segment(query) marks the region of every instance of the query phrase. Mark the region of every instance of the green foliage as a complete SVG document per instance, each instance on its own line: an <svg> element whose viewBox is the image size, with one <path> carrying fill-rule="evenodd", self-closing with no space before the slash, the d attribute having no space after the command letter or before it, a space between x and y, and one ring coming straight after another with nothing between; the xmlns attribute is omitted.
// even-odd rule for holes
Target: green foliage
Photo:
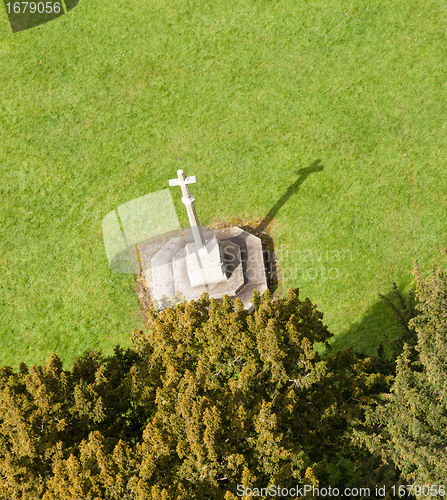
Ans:
<svg viewBox="0 0 447 500"><path fill-rule="evenodd" d="M235 304L226 296L220 304L204 294L198 301L178 304L161 312L153 308L148 313L148 333L134 330L131 350L116 348L113 356L105 357L92 351L78 359L70 371L64 371L58 357L54 355L44 367L21 367L17 374L7 367L2 369L0 380L0 489L10 498L61 500L77 498L112 499L236 499L237 485L266 487L270 484L286 487L305 482L313 484L350 484L365 477L364 467L370 456L367 452L353 451L346 436L349 421L360 417L360 403L368 404L375 395L389 387L389 378L375 372L375 365L370 358L357 359L351 349L323 359L312 347L317 342L329 347L330 333L322 321L323 315L309 299L301 300L297 289L291 289L283 299L272 299L270 292L253 295L254 311L246 311L239 300Z"/></svg>
<svg viewBox="0 0 447 500"><path fill-rule="evenodd" d="M158 363L163 385L156 390L156 409L145 432L160 438L144 443L145 463L150 463L151 480L171 493L181 484L191 498L220 498L224 490L236 491L236 486L244 480L266 485L291 483L306 474L306 469L317 465L310 460L307 449L312 448L316 435L327 440L332 426L330 407L336 403L336 395L321 404L319 391L327 379L331 383L332 377L327 371L326 364L312 348L315 341L327 344L331 335L321 321L322 316L308 300L300 302L297 290L291 290L285 299L273 301L268 293L254 297L255 311L250 314L238 303L235 308L227 297L221 305L205 296L196 303L183 304L160 313L153 310L148 335L137 334L134 338L140 352L149 351L151 365Z"/></svg>
<svg viewBox="0 0 447 500"><path fill-rule="evenodd" d="M384 460L396 465L409 484L444 484L447 473L447 383L446 379L447 367L447 317L446 313L447 301L447 278L444 271L436 264L427 280L423 277L417 265L414 271L417 285L416 294L419 302L416 306L419 315L409 321L409 328L416 330L417 340L415 345L404 344L404 351L397 361L396 376L390 393L385 393L375 408L366 410L366 427L355 430L355 437L357 442L366 446Z"/></svg>
<svg viewBox="0 0 447 500"><path fill-rule="evenodd" d="M129 369L136 356L130 349L126 352L116 347L115 355L105 360L94 352L86 355L76 362L71 372L62 370L62 363L55 354L43 367L32 366L29 370L23 363L18 373L14 373L9 367L2 368L0 375L0 489L7 498L37 498L53 484L47 482L58 470L61 463L65 463L75 478L78 465L74 456L82 452L84 443L91 438L90 434L99 435L107 442L114 443L121 438L131 441L143 431L132 426L132 401L129 384ZM68 496L55 498L71 498L67 492ZM42 498L54 498L49 495Z"/></svg>

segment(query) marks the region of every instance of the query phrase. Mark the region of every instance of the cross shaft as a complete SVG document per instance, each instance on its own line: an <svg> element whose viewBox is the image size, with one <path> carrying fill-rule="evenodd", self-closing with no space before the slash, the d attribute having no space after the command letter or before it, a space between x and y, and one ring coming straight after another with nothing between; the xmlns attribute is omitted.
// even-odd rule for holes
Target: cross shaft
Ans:
<svg viewBox="0 0 447 500"><path fill-rule="evenodd" d="M180 186L182 191L182 202L185 204L191 228L194 240L196 252L197 250L201 256L208 254L204 237L194 205L194 198L190 193L188 185L196 182L196 176L185 177L184 171L180 169L177 172L178 178L169 180L169 186Z"/></svg>

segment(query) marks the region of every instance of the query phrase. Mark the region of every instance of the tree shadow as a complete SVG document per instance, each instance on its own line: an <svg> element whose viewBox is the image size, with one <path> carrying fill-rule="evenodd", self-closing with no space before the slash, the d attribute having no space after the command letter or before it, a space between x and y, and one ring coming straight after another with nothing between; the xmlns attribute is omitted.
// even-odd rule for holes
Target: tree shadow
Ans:
<svg viewBox="0 0 447 500"><path fill-rule="evenodd" d="M331 354L352 347L355 351L363 353L369 356L377 356L379 347L382 343L384 355L388 359L393 359L398 353L400 344L399 340L403 335L404 325L396 309L402 310L403 303L399 304L399 298L396 294L397 287L391 287L384 297L381 293L377 301L366 310L361 320L353 324L346 330L334 336L331 343ZM413 290L406 293L399 292L401 299L408 304L411 303ZM397 308L393 306L393 302L397 304Z"/></svg>
<svg viewBox="0 0 447 500"><path fill-rule="evenodd" d="M258 233L263 233L265 230L273 220L277 213L281 208L288 200L298 189L311 173L321 171L325 168L321 163L321 159L318 159L313 162L311 166L298 170L297 172L300 176L295 182L288 187L286 191L276 202L272 207L264 218L260 223L255 229Z"/></svg>

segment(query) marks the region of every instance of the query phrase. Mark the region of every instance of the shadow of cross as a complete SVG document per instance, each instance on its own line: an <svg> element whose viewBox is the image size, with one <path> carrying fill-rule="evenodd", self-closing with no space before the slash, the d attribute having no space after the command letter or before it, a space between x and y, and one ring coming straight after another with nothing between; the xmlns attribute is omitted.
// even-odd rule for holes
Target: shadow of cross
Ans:
<svg viewBox="0 0 447 500"><path fill-rule="evenodd" d="M274 218L280 209L287 201L298 189L301 184L305 181L310 174L316 172L321 171L325 168L321 163L320 159L315 160L311 166L298 170L297 172L300 176L295 182L288 187L286 191L273 206L255 230L257 232L264 232L264 231Z"/></svg>

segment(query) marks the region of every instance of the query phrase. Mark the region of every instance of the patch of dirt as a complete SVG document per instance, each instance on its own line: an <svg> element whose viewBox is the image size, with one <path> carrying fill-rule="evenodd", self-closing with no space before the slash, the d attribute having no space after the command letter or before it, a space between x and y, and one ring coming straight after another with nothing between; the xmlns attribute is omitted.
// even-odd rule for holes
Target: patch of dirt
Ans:
<svg viewBox="0 0 447 500"><path fill-rule="evenodd" d="M148 309L151 307L151 299L148 286L143 272L140 272L137 278L135 288L135 292L137 295L140 306L140 312L144 326L147 328L149 321L147 313Z"/></svg>

